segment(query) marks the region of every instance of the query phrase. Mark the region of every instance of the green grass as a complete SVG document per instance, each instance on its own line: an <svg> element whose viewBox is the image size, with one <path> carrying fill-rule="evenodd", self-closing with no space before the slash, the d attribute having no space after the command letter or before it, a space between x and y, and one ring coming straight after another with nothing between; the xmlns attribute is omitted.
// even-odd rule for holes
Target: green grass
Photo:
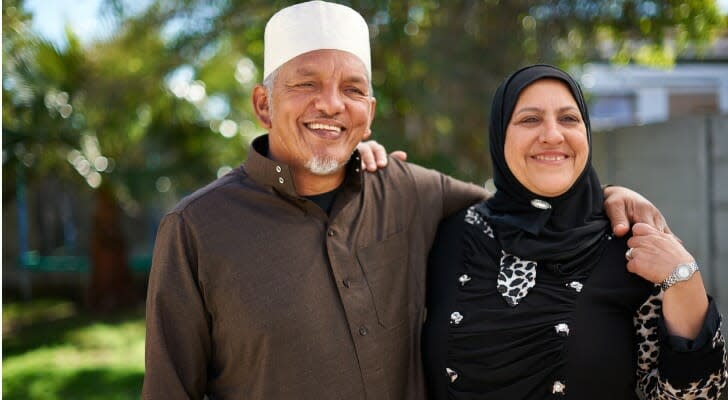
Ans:
<svg viewBox="0 0 728 400"><path fill-rule="evenodd" d="M48 400L62 399L111 400L139 399L144 369L144 318L141 310L100 317L81 312L72 302L56 300L36 300L38 301L3 304L3 334L2 397L7 399Z"/></svg>

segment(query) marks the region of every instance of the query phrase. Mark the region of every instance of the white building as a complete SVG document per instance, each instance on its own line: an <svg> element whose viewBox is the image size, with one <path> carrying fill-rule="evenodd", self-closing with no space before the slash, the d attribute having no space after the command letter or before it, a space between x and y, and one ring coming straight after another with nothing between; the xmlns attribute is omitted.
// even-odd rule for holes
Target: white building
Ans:
<svg viewBox="0 0 728 400"><path fill-rule="evenodd" d="M682 116L706 114L728 114L728 38L721 38L702 60L678 61L672 69L651 68L637 65L627 65L619 66L606 63L591 63L585 65L578 75L583 88L587 94L592 125L596 131L622 126L639 125L660 122L673 118Z"/></svg>

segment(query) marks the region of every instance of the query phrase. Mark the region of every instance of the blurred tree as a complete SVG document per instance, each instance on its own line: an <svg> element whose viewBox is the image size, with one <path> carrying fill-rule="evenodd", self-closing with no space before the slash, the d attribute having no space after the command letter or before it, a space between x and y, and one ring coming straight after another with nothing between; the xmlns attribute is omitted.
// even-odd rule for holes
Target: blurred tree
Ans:
<svg viewBox="0 0 728 400"><path fill-rule="evenodd" d="M3 196L6 201L13 197L17 177L25 175L29 183L49 176L60 176L79 185L77 189L96 192L96 201L89 241L91 272L88 300L90 307L101 310L125 305L136 300L127 263L129 247L124 236L119 209L132 216L140 215L149 204L170 203L199 185L214 178L220 168L237 163L240 149L246 144L242 137L233 135L239 130L235 122L223 123L228 102L208 95L206 85L164 39L164 34L150 15L156 8L131 18L118 19L118 33L110 39L84 47L71 31L67 31L66 46L61 47L33 36L29 28L29 15L23 12L22 1L12 0L3 4ZM237 60L231 61L222 54L203 62L212 77L225 76L230 80ZM216 61L226 67L224 74L214 70ZM220 121L209 118L213 114L220 117Z"/></svg>
<svg viewBox="0 0 728 400"><path fill-rule="evenodd" d="M261 79L264 23L276 10L295 2L279 0L153 0L145 10L130 8L126 0L105 0L103 8L115 35L84 46L69 29L65 48L34 37L20 0L3 1L3 197L13 196L17 171L22 167L30 181L51 173L78 183L79 190L99 192L95 225L121 233L112 209L119 208L129 215L137 215L152 203L166 209L181 196L243 161L249 141L260 133L250 106L250 90ZM490 98L495 87L506 74L527 63L547 62L566 67L596 59L669 65L686 45L705 46L727 26L714 0L666 1L638 0L458 0L353 0L345 3L360 11L370 23L373 48L373 78L378 107L374 135L391 149L408 149L411 160L480 183L490 175L486 140ZM94 256L92 275L108 270L111 278L91 279L94 304L118 304L125 297L124 274L102 260L121 259L128 246L114 246L122 237L94 233L94 249L108 248L113 256Z"/></svg>

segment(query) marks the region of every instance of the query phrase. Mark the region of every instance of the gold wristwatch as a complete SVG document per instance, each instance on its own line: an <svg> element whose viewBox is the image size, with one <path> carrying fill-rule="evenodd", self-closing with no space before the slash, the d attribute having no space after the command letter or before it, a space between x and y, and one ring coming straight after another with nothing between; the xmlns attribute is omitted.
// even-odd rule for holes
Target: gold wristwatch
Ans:
<svg viewBox="0 0 728 400"><path fill-rule="evenodd" d="M689 280L699 268L695 261L690 263L682 263L678 265L664 281L660 283L661 289L666 290L675 284L681 282Z"/></svg>

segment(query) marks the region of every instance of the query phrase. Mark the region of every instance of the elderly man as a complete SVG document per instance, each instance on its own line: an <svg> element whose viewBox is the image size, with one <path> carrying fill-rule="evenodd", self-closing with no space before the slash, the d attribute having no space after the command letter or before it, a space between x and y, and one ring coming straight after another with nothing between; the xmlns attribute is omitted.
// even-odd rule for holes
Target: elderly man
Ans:
<svg viewBox="0 0 728 400"><path fill-rule="evenodd" d="M483 189L420 167L395 160L375 173L364 173L355 146L369 136L376 103L372 96L369 36L366 21L355 11L343 5L314 1L285 8L270 18L265 31L264 85L255 88L252 101L259 120L269 133L254 140L245 164L180 202L161 222L155 247L147 301L146 374L143 391L144 399L284 399L424 399L424 386L420 353L420 330L425 317L424 297L426 257L440 219L486 196ZM641 220L662 218L640 195L622 189L613 211L638 206L648 209Z"/></svg>

